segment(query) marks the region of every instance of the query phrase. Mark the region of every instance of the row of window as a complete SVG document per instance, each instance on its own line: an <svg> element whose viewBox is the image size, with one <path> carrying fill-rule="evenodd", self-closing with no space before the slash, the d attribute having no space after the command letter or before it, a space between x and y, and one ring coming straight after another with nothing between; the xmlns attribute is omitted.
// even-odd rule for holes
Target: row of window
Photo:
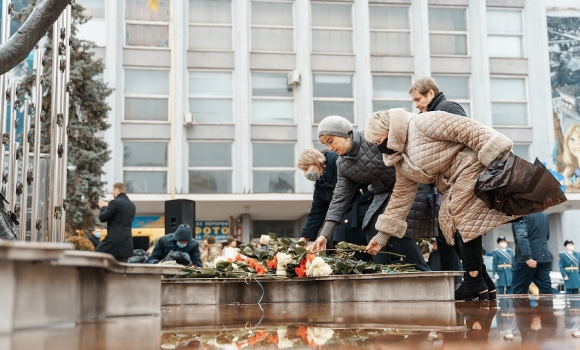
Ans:
<svg viewBox="0 0 580 350"><path fill-rule="evenodd" d="M233 2L229 0L188 0L188 50L232 51L233 47ZM290 1L260 1L250 1L251 50L255 52L295 52L294 28L294 4ZM311 53L340 54L354 54L353 15L353 4L310 2ZM412 55L410 6L370 4L369 8L370 50L371 55ZM147 5L148 0L125 0L126 46L167 48L169 44L169 0L160 0L158 12L153 12ZM429 6L430 51L432 55L468 55L468 30L467 7L435 7ZM522 10L487 9L487 17L489 57L524 57ZM98 17L104 15L102 0L82 0L81 3L89 8L89 14Z"/></svg>
<svg viewBox="0 0 580 350"><path fill-rule="evenodd" d="M190 142L188 149L188 192L197 194L218 193L232 193L233 161L234 154L233 141L218 141L216 142ZM124 141L123 173L124 181L127 185L129 193L168 193L168 142L132 141ZM295 193L295 143L267 142L252 142L252 193ZM516 144L513 149L515 153L525 159L530 159L528 144Z"/></svg>
<svg viewBox="0 0 580 350"><path fill-rule="evenodd" d="M193 113L196 123L205 124L234 124L233 102L234 90L233 75L232 71L189 71L188 96L189 112ZM169 71L156 69L125 69L125 92L124 121L168 121L169 110ZM296 124L296 117L294 99L294 88L287 84L287 77L286 73L253 72L251 76L251 124ZM313 93L312 97L313 117L312 123L316 124L329 115L340 115L355 123L354 109L353 74L313 74ZM526 79L520 78L491 77L491 93L493 122L493 126L529 126L527 114L527 98ZM402 108L413 112L414 106L407 92L412 82L412 75L373 75L373 111L394 108ZM433 75L446 97L460 103L470 116L470 84L468 76L452 75Z"/></svg>

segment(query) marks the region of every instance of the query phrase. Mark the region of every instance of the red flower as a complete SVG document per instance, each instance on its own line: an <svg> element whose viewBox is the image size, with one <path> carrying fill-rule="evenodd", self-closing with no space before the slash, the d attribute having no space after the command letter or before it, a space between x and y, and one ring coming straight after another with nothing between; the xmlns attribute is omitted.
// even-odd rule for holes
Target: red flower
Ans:
<svg viewBox="0 0 580 350"><path fill-rule="evenodd" d="M303 259L300 263L299 266L295 267L295 272L298 277L305 277L306 275L306 267L307 259Z"/></svg>
<svg viewBox="0 0 580 350"><path fill-rule="evenodd" d="M277 334L273 334L271 335L267 338L267 342L276 344L277 346L278 342L278 338Z"/></svg>

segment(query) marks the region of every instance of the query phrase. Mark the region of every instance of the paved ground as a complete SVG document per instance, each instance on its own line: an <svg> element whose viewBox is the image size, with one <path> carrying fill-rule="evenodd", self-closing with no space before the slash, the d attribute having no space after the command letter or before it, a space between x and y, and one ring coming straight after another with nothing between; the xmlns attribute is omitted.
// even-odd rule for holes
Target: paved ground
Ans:
<svg viewBox="0 0 580 350"><path fill-rule="evenodd" d="M250 305L164 307L160 317L120 318L59 329L22 331L9 336L0 337L0 349L56 349L60 350L73 349L91 350L112 349L254 349L271 348L322 349L504 349L580 349L580 297L566 296L506 296L494 302L421 302L365 303L333 303L317 304L299 303Z"/></svg>

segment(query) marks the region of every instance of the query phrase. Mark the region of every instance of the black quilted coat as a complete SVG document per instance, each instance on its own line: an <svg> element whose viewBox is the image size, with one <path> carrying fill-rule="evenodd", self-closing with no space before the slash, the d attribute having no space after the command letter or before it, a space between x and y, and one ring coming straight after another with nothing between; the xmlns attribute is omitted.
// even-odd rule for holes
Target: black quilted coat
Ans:
<svg viewBox="0 0 580 350"><path fill-rule="evenodd" d="M369 190L375 194L374 199L366 213L363 223L363 231L365 231L373 216L378 212L386 207L396 179L394 167L385 165L382 155L375 144L365 140L362 132L354 130L352 137L352 146L349 152L337 159L338 178L333 197L325 220L340 223L341 219L347 210L358 183L369 183ZM414 202L406 220L408 225L405 237L415 238L428 237L438 236L436 216L426 197L433 195L435 188L431 185L420 185Z"/></svg>

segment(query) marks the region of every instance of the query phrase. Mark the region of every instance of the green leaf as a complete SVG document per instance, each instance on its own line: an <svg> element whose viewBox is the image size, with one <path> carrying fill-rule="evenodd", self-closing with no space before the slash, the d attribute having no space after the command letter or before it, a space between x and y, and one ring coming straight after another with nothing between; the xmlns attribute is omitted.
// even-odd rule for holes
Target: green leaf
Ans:
<svg viewBox="0 0 580 350"><path fill-rule="evenodd" d="M272 240L276 240L278 239L276 234L274 233L269 233L268 235L271 239Z"/></svg>
<svg viewBox="0 0 580 350"><path fill-rule="evenodd" d="M290 239L284 238L279 240L281 241L280 242L287 246L292 246L290 245L294 242Z"/></svg>
<svg viewBox="0 0 580 350"><path fill-rule="evenodd" d="M245 246L243 251L242 249L242 253L245 255L253 258L254 256L254 250L250 247L246 246L246 248Z"/></svg>

